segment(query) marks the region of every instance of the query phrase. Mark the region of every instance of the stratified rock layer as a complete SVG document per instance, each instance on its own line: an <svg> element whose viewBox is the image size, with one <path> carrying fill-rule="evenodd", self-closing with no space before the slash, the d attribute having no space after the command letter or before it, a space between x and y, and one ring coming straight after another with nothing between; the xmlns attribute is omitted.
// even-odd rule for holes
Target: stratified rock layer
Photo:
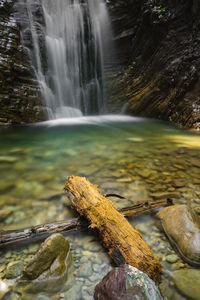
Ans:
<svg viewBox="0 0 200 300"><path fill-rule="evenodd" d="M12 0L0 0L0 88L0 104L1 108L0 113L0 125L9 124L29 123L44 120L44 117L41 106L41 100L39 94L39 89L38 84L35 79L33 71L31 67L26 53L25 53L20 40L20 29L14 14L15 9L14 5L16 1Z"/></svg>
<svg viewBox="0 0 200 300"><path fill-rule="evenodd" d="M200 5L198 0L190 1L191 0L176 1L168 0L162 1L156 0L142 1L136 0L118 1L110 0L110 4L113 21L113 27L115 36L117 52L124 70L118 72L113 81L112 87L111 102L115 102L128 103L126 107L126 111L132 114L163 119L172 121L180 125L198 128L200 125L200 99L199 95L200 77L200 41L199 37L200 21Z"/></svg>

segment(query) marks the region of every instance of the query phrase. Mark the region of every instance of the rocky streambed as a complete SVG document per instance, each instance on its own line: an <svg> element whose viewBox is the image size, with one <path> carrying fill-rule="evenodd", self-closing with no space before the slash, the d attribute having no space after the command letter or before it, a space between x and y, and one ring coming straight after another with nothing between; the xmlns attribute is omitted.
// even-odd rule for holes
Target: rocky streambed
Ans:
<svg viewBox="0 0 200 300"><path fill-rule="evenodd" d="M125 122L111 122L97 123L97 119L93 124L71 125L51 127L46 126L3 129L0 134L3 138L0 149L0 167L2 176L0 185L1 193L0 199L1 207L0 215L1 229L5 230L22 228L50 222L72 218L74 214L70 207L70 203L62 192L67 177L71 175L86 176L93 183L98 185L103 194L110 193L120 194L128 199L111 198L117 207L122 207L150 199L157 199L170 198L177 204L186 204L199 214L200 196L200 163L199 158L200 140L197 134L177 130L163 123L142 119L130 119ZM71 260L68 264L71 268L66 281L61 290L55 292L43 290L34 295L35 299L88 299L92 299L95 285L114 267L97 238L87 233L72 232L65 237L70 245ZM190 295L185 291L190 290L195 291L198 281L199 270L192 267L180 257L158 225L158 221L153 213L128 219L142 235L165 268L167 272L163 272L160 288L163 296L170 300L179 299L199 299L198 296ZM20 247L1 250L0 265L0 276L4 283L11 283L21 276L24 266L28 265L40 246L37 243ZM15 288L8 299L22 299L24 294ZM186 289L185 281L190 285Z"/></svg>

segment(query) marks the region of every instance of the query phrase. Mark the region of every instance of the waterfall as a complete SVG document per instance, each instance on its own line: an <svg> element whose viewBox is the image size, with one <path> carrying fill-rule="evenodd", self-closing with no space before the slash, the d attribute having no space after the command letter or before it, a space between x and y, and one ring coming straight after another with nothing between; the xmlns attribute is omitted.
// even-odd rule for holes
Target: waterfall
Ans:
<svg viewBox="0 0 200 300"><path fill-rule="evenodd" d="M24 47L27 51L31 61L40 89L48 119L85 115L100 114L106 112L106 106L104 76L105 52L109 51L108 46L111 37L111 33L106 3L102 0L19 0L18 5L27 14L26 21L21 21L21 34Z"/></svg>

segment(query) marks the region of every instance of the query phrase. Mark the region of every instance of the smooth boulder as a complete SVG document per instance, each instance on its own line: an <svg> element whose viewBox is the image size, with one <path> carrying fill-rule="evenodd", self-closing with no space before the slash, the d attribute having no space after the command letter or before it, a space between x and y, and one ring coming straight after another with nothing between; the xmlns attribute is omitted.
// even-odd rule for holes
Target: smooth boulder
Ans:
<svg viewBox="0 0 200 300"><path fill-rule="evenodd" d="M181 269L173 272L169 272L169 275L173 280L176 286L181 293L185 296L190 298L191 299L196 300L200 300L200 270L194 269Z"/></svg>
<svg viewBox="0 0 200 300"><path fill-rule="evenodd" d="M38 251L24 269L24 270L19 282L20 286L24 292L33 293L43 291L51 292L58 291L66 280L67 278L67 274L68 266L70 258L70 249L69 244L61 234L53 234L42 243Z"/></svg>
<svg viewBox="0 0 200 300"><path fill-rule="evenodd" d="M198 215L196 215L194 211L186 205L173 205L175 206L170 206L162 209L158 214L158 216L161 221L162 226L166 234L173 246L177 249L183 260L193 266L200 266L200 219Z"/></svg>
<svg viewBox="0 0 200 300"><path fill-rule="evenodd" d="M136 299L145 300L161 300L163 299L157 287L154 282L148 276L148 275L133 267L129 265L123 265L114 269L107 274L103 279L95 288L94 296L94 300L138 300Z"/></svg>
<svg viewBox="0 0 200 300"><path fill-rule="evenodd" d="M9 293L9 289L10 291L8 283L4 281L0 280L0 299L4 299L4 296Z"/></svg>

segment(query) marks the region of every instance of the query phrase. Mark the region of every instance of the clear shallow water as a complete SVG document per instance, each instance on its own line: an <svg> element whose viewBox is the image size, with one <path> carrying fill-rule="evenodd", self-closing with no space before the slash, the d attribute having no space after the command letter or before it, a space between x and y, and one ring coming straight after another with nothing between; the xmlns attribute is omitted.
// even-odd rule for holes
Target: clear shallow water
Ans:
<svg viewBox="0 0 200 300"><path fill-rule="evenodd" d="M85 176L93 183L98 185L102 193L116 193L124 196L131 200L112 199L118 208L148 199L165 192L177 203L186 203L195 208L199 207L200 185L200 137L197 133L176 129L165 123L153 120L118 116L105 116L103 117L95 117L50 121L34 125L0 129L0 203L1 209L8 209L13 212L1 223L1 229L13 229L71 218L74 214L68 206L63 191L65 181L69 175ZM70 273L69 280L63 291L56 294L53 299L82 299L91 299L94 287L112 266L104 250L95 238L87 234L72 233L67 236L71 244L75 271ZM155 218L152 214L140 217L130 218L130 222L139 230L165 267L170 269L174 266L166 260L168 256L175 253L164 236L155 225ZM0 264L5 266L9 261L21 259L25 262L28 261L28 256L34 254L30 245L20 249L2 250ZM167 299L182 299L180 295L164 280ZM184 185L180 188L174 187L174 181L182 181ZM0 274L2 278L5 273L5 269ZM184 263L182 267L187 267Z"/></svg>

